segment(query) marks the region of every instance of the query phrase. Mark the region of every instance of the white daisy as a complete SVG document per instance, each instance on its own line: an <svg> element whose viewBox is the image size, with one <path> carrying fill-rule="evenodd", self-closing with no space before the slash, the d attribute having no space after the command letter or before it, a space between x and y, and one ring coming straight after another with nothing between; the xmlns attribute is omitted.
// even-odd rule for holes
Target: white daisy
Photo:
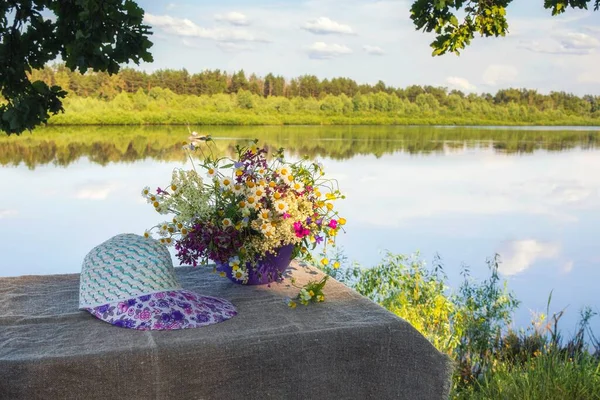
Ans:
<svg viewBox="0 0 600 400"><path fill-rule="evenodd" d="M262 220L267 221L269 220L271 214L269 210L264 208L259 211L259 216Z"/></svg>
<svg viewBox="0 0 600 400"><path fill-rule="evenodd" d="M232 272L232 275L233 279L240 281L246 281L248 277L248 274L246 270L241 268L238 268L238 269Z"/></svg>
<svg viewBox="0 0 600 400"><path fill-rule="evenodd" d="M293 184L292 182L292 187L295 191L299 192L303 191L304 187L303 183L299 182L294 182Z"/></svg>
<svg viewBox="0 0 600 400"><path fill-rule="evenodd" d="M230 218L226 218L224 219L223 219L222 223L225 228L232 226L232 222Z"/></svg>
<svg viewBox="0 0 600 400"><path fill-rule="evenodd" d="M279 169L278 168L277 173L280 175L285 176L290 174L290 170L286 167L283 167Z"/></svg>
<svg viewBox="0 0 600 400"><path fill-rule="evenodd" d="M232 180L229 178L226 177L222 179L220 183L225 188L229 188L232 184Z"/></svg>
<svg viewBox="0 0 600 400"><path fill-rule="evenodd" d="M282 214L288 211L288 205L285 201L281 200L276 200L274 203L275 210L281 214Z"/></svg>
<svg viewBox="0 0 600 400"><path fill-rule="evenodd" d="M259 206L259 200L256 196L252 195L251 195L246 198L246 202L249 208L257 209Z"/></svg>
<svg viewBox="0 0 600 400"><path fill-rule="evenodd" d="M254 195L259 199L261 199L266 195L265 188L261 186L257 186L254 191Z"/></svg>
<svg viewBox="0 0 600 400"><path fill-rule="evenodd" d="M211 178L216 178L217 174L217 173L216 169L212 168L209 168L207 172L208 176Z"/></svg>
<svg viewBox="0 0 600 400"><path fill-rule="evenodd" d="M235 183L232 187L231 189L234 194L238 195L243 193L244 188L241 184L237 183Z"/></svg>

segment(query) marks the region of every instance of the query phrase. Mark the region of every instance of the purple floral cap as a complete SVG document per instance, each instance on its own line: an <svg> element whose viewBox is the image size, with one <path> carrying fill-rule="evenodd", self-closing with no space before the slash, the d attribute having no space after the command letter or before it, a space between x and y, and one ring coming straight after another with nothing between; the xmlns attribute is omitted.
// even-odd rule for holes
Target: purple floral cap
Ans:
<svg viewBox="0 0 600 400"><path fill-rule="evenodd" d="M224 321L231 318L237 314L235 307L227 300L208 296L204 296L182 289L175 274L170 254L165 246L153 239L131 234L122 234L114 237L94 248L84 259L80 281L79 309L87 311L98 318L119 327L142 330L170 330L199 327Z"/></svg>

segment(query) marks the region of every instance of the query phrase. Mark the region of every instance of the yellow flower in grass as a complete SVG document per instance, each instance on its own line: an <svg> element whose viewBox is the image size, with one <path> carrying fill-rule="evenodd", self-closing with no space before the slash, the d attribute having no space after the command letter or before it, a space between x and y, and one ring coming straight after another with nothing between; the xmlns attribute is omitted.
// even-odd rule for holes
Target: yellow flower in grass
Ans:
<svg viewBox="0 0 600 400"><path fill-rule="evenodd" d="M243 175L243 170L241 169L236 169L235 173L236 177L237 175L238 177Z"/></svg>
<svg viewBox="0 0 600 400"><path fill-rule="evenodd" d="M333 268L335 269L339 269L340 265L340 264L337 260L335 263L334 261Z"/></svg>
<svg viewBox="0 0 600 400"><path fill-rule="evenodd" d="M329 260L327 258L323 258L322 260L321 258L321 264L325 266L329 264Z"/></svg>
<svg viewBox="0 0 600 400"><path fill-rule="evenodd" d="M345 225L346 223L346 219L344 218L340 218L337 220L339 225Z"/></svg>
<svg viewBox="0 0 600 400"><path fill-rule="evenodd" d="M327 209L331 211L331 209L332 211L334 207L332 203L327 203L326 205Z"/></svg>

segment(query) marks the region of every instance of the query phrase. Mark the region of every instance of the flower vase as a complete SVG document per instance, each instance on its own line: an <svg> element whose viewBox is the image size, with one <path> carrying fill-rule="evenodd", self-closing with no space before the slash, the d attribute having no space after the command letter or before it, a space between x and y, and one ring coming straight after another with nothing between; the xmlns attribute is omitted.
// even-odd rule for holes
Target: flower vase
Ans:
<svg viewBox="0 0 600 400"><path fill-rule="evenodd" d="M217 270L221 272L225 272L226 276L235 283L249 285L262 285L282 281L285 270L289 267L292 257L294 246L291 244L280 247L275 254L269 253L261 259L253 266L249 263L247 264L248 278L246 282L233 278L233 273L232 266L224 264L217 263Z"/></svg>

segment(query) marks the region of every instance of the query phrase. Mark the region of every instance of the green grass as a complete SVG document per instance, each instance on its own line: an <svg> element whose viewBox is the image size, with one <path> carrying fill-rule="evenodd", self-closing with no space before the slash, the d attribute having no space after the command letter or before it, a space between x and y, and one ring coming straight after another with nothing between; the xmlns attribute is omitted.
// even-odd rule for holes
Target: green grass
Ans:
<svg viewBox="0 0 600 400"><path fill-rule="evenodd" d="M498 105L481 100L461 100L464 104L457 108L439 104L432 98L433 104L425 103L419 104L384 93L372 94L362 96L368 100L360 104L345 95L336 96L328 95L324 99L307 98L264 97L248 93L207 95L198 96L178 94L160 89L148 94L141 92L130 94L123 92L108 100L91 97L81 97L71 94L64 101L65 112L49 118L49 125L259 125L536 125L547 126L570 125L600 125L598 114L589 112L580 114L560 109L540 110L532 106L517 105L513 103Z"/></svg>
<svg viewBox="0 0 600 400"><path fill-rule="evenodd" d="M576 355L572 358L555 352L528 358L525 363L512 364L505 362L500 362L496 364L477 381L456 395L455 398L460 399L535 400L585 400L600 399L600 359L585 353Z"/></svg>
<svg viewBox="0 0 600 400"><path fill-rule="evenodd" d="M578 330L572 338L564 342L558 327L562 312L552 315L550 320L546 322L551 299L550 295L547 312L534 321L529 328L516 331L511 328L512 315L519 302L498 275L498 256L487 261L491 276L482 281L476 281L469 276L468 269L463 269L464 280L458 288L451 290L448 286L448 280L438 259L429 267L417 256L408 257L403 255L388 254L380 263L370 268L355 266L338 270L323 266L326 272L409 322L442 352L448 354L455 364L451 397L455 399L575 400L600 399L600 343L590 329L589 320L597 314L587 307L582 310ZM338 254L333 260L345 262L344 254Z"/></svg>

